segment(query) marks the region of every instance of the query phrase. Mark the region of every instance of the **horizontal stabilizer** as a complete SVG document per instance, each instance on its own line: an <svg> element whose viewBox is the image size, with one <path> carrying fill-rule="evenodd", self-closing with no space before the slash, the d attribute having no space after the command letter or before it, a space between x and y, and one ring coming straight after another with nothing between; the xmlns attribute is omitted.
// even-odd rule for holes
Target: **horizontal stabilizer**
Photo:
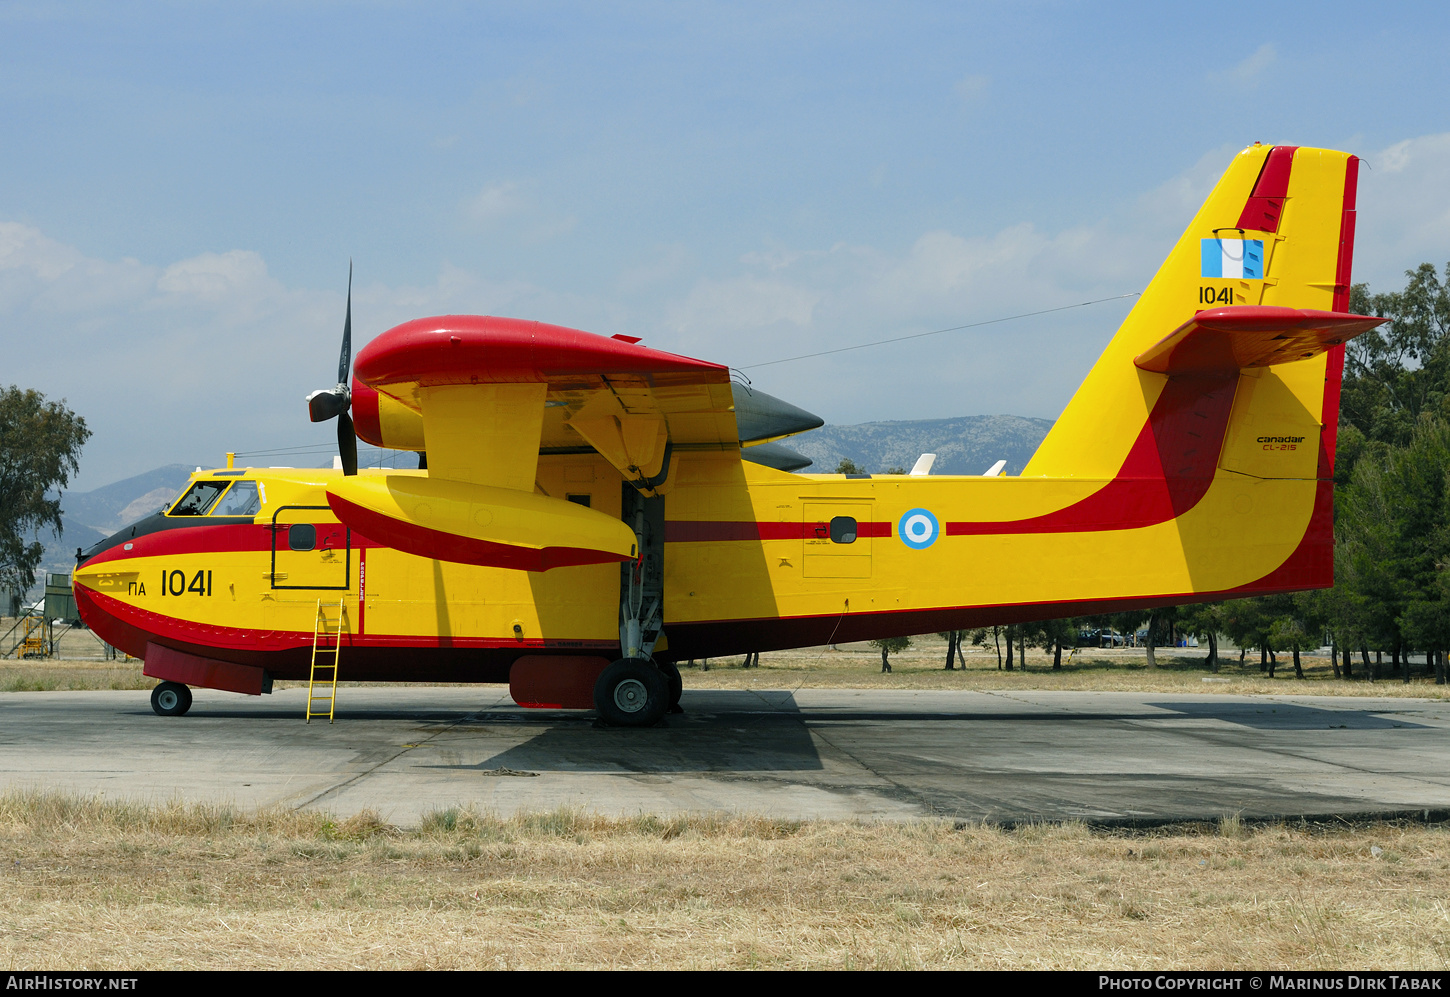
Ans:
<svg viewBox="0 0 1450 997"><path fill-rule="evenodd" d="M557 567L623 561L635 556L636 537L626 524L605 514L577 504L531 492L466 482L409 475L389 475L381 477L346 477L328 486L328 504L343 523L373 540L420 557L482 566L538 571Z"/></svg>
<svg viewBox="0 0 1450 997"><path fill-rule="evenodd" d="M813 463L812 459L790 448L778 443L764 443L741 448L742 460L783 471L794 472L809 466Z"/></svg>
<svg viewBox="0 0 1450 997"><path fill-rule="evenodd" d="M1199 373L1231 373L1244 368L1262 367L1310 358L1384 323L1386 319L1335 312L1267 306L1234 306L1203 310L1135 359L1135 365L1143 370L1168 374Z"/></svg>

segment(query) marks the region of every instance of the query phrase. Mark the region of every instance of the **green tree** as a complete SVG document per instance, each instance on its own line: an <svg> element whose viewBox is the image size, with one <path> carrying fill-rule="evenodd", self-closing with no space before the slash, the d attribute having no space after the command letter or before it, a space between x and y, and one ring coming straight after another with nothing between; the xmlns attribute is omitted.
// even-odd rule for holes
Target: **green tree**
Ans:
<svg viewBox="0 0 1450 997"><path fill-rule="evenodd" d="M1351 294L1351 310L1390 319L1387 324L1353 339L1346 347L1345 376L1341 399L1341 422L1349 424L1355 432L1348 441L1351 451L1358 441L1406 446L1422 416L1430 414L1445 418L1450 397L1450 297L1450 264L1446 265L1445 280L1441 280L1432 264L1425 263L1406 273L1408 280L1403 291L1370 294L1366 285L1356 285Z"/></svg>
<svg viewBox="0 0 1450 997"><path fill-rule="evenodd" d="M1222 603L1204 603L1180 607L1178 625L1180 632L1197 636L1208 643L1209 649L1207 664L1212 671L1217 672L1220 666L1218 651L1218 636L1224 629Z"/></svg>
<svg viewBox="0 0 1450 997"><path fill-rule="evenodd" d="M871 646L875 646L881 650L882 668L882 673L890 673L892 669L889 660L889 654L903 651L911 647L913 642L911 638L903 636L870 641Z"/></svg>
<svg viewBox="0 0 1450 997"><path fill-rule="evenodd" d="M1053 657L1052 669L1061 670L1062 650L1064 646L1076 647L1081 625L1076 618L1065 618L1045 621L1038 624L1037 641L1045 653L1051 653Z"/></svg>
<svg viewBox="0 0 1450 997"><path fill-rule="evenodd" d="M1223 631L1241 650L1241 661L1244 650L1251 647L1258 648L1260 652L1260 669L1272 675L1270 642L1269 635L1273 621L1272 614L1262 598L1248 598L1223 603L1221 607Z"/></svg>
<svg viewBox="0 0 1450 997"><path fill-rule="evenodd" d="M1404 662L1401 676L1408 682L1408 651L1413 648L1432 652L1446 648L1450 630L1440 622L1450 610L1443 573L1450 556L1450 498L1446 492L1450 474L1450 422L1424 414L1407 443L1361 459L1341 497L1336 530L1342 553L1336 564L1344 571L1339 581L1350 589L1360 613L1360 621L1370 640Z"/></svg>
<svg viewBox="0 0 1450 997"><path fill-rule="evenodd" d="M79 453L90 433L83 419L67 409L63 403L47 402L39 392L12 386L0 392L0 588L8 587L18 596L35 583L35 572L44 554L38 535L47 528L59 537L62 529L60 497L49 497L52 492L69 484L70 476L78 472Z"/></svg>
<svg viewBox="0 0 1450 997"><path fill-rule="evenodd" d="M849 458L842 458L838 464L834 473L843 474L855 474L862 473L857 465Z"/></svg>

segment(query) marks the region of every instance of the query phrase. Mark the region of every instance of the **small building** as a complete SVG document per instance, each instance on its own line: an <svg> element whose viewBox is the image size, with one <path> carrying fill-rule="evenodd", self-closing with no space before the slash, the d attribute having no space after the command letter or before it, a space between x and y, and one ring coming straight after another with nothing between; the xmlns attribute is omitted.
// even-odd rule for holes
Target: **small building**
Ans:
<svg viewBox="0 0 1450 997"><path fill-rule="evenodd" d="M63 621L69 624L78 625L80 620L69 573L47 573L44 597L44 618L51 621Z"/></svg>

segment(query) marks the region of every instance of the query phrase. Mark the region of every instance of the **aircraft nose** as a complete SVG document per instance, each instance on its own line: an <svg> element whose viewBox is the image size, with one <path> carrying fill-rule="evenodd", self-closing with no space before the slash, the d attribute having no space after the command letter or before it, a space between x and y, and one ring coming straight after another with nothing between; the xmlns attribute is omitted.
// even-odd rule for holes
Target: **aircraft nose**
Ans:
<svg viewBox="0 0 1450 997"><path fill-rule="evenodd" d="M112 571L103 575L99 571L80 569L73 575L72 588L79 614L85 625L103 641L137 658L144 658L146 645L152 635L139 625L139 613L128 606L120 597L129 590L133 595L139 586L138 572Z"/></svg>

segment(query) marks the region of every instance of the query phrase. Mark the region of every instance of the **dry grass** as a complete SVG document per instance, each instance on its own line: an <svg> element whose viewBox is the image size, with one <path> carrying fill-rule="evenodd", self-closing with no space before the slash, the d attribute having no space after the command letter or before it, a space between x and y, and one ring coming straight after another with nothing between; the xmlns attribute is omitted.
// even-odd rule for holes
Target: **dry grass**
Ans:
<svg viewBox="0 0 1450 997"><path fill-rule="evenodd" d="M151 689L157 682L142 675L142 662L137 659L112 661L98 660L28 660L0 659L0 692L62 691L119 689L124 690Z"/></svg>
<svg viewBox="0 0 1450 997"><path fill-rule="evenodd" d="M0 962L40 969L203 968L1108 968L1377 967L1445 970L1450 963L1444 883L1450 868L1450 833L1445 828L1385 824L1342 829L1222 826L1138 835L1095 832L1079 825L1042 825L1012 831L939 822L875 824L708 817L609 819L570 810L497 819L469 811L439 810L414 831L402 832L367 812L341 824L323 814L175 804L149 807L39 794L0 795L6 902L0 912Z"/></svg>

